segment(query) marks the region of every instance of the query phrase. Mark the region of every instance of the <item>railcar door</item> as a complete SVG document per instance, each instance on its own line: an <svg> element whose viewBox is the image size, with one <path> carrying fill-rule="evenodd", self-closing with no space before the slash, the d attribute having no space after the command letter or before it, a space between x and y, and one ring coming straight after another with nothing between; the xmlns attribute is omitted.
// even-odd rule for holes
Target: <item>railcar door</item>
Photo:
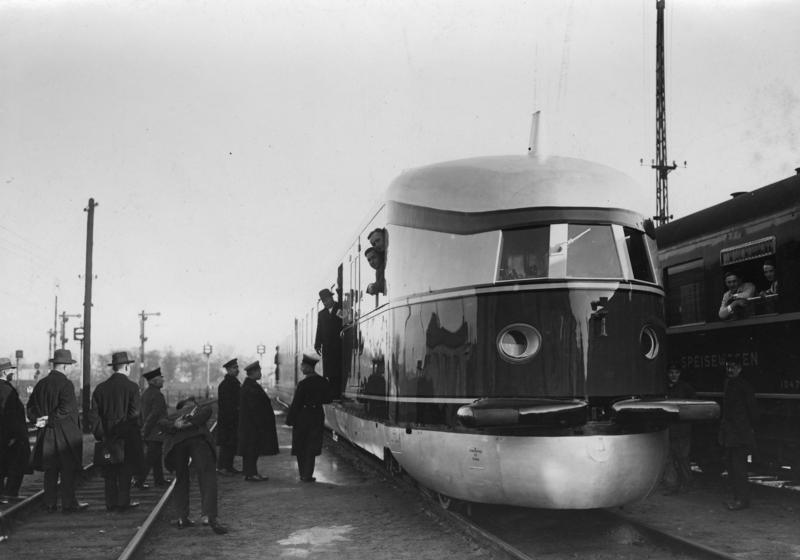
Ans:
<svg viewBox="0 0 800 560"><path fill-rule="evenodd" d="M342 332L342 397L346 399L348 394L353 394L358 388L359 369L358 360L358 322L360 314L360 299L359 295L360 277L360 242L356 241L348 251L342 266L342 287L341 302L343 327Z"/></svg>

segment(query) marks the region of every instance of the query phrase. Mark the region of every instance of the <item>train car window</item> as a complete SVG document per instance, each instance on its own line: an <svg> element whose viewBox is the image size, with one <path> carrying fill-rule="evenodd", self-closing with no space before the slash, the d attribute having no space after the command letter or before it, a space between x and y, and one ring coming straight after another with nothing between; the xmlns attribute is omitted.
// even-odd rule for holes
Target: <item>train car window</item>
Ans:
<svg viewBox="0 0 800 560"><path fill-rule="evenodd" d="M566 237L562 239L553 234L550 258L551 268L554 260L566 259L566 276L576 278L623 278L622 269L611 225L585 224L569 224L566 230ZM563 228L554 229L554 233L563 232Z"/></svg>
<svg viewBox="0 0 800 560"><path fill-rule="evenodd" d="M501 253L497 273L497 281L548 277L548 253L550 230L549 226L540 226L528 229L503 231Z"/></svg>
<svg viewBox="0 0 800 560"><path fill-rule="evenodd" d="M425 294L436 290L493 283L495 278L501 232L497 230L468 235L464 235L398 226L390 229L391 241L391 263L386 270L386 280L393 297L404 297L415 294Z"/></svg>
<svg viewBox="0 0 800 560"><path fill-rule="evenodd" d="M682 325L703 322L703 283L704 279L702 258L666 268L666 313L667 325Z"/></svg>
<svg viewBox="0 0 800 560"><path fill-rule="evenodd" d="M649 282L654 282L654 276L652 268L647 244L645 240L645 233L625 226L623 229L627 250L631 265L633 276L635 279Z"/></svg>
<svg viewBox="0 0 800 560"><path fill-rule="evenodd" d="M385 208L382 208L362 233L361 237L360 270L360 305L364 313L383 304L387 303L388 285L386 278L386 273L389 261L388 242L388 232L383 226L385 222Z"/></svg>

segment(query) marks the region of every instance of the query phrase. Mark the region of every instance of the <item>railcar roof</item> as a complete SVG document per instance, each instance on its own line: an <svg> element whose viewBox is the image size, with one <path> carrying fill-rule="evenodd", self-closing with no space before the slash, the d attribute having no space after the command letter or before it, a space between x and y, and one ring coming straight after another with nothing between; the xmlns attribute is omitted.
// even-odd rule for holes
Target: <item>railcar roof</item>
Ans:
<svg viewBox="0 0 800 560"><path fill-rule="evenodd" d="M673 221L657 229L657 240L660 247L666 247L699 237L737 227L760 218L800 208L800 175L796 175L737 196L728 200Z"/></svg>
<svg viewBox="0 0 800 560"><path fill-rule="evenodd" d="M621 172L606 166L575 158L552 156L543 159L521 155L470 158L434 164L406 171L393 181L388 190L387 199L417 206L463 212L485 212L523 208L573 206L607 208L622 208L639 212L646 211L648 191Z"/></svg>

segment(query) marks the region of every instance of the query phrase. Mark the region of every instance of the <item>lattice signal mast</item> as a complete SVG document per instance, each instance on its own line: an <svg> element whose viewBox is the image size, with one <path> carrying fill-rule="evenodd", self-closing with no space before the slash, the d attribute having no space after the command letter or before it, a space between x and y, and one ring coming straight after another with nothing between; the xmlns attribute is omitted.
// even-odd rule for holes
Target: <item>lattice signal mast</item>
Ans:
<svg viewBox="0 0 800 560"><path fill-rule="evenodd" d="M656 0L657 14L656 74L656 158L651 167L656 170L656 192L657 202L656 215L654 219L657 225L662 225L668 222L673 216L669 214L668 195L668 174L677 167L674 161L669 165L667 158L666 118L665 97L665 74L664 51L664 16L665 0Z"/></svg>

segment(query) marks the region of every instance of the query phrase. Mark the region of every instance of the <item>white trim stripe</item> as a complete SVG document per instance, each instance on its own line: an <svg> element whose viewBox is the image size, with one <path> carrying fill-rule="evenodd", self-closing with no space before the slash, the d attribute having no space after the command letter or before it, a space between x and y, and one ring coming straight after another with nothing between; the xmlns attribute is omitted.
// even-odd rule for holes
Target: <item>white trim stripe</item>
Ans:
<svg viewBox="0 0 800 560"><path fill-rule="evenodd" d="M563 281L522 285L516 284L507 284L490 287L458 289L438 292L434 294L421 296L414 296L392 302L392 307L452 298L503 293L561 290L565 289L572 290L622 290L634 292L648 293L663 296L664 292L661 288L631 284L627 284L627 290L621 281Z"/></svg>
<svg viewBox="0 0 800 560"><path fill-rule="evenodd" d="M392 396L370 395L349 392L345 392L343 396L356 400L368 400L386 402L411 403L425 403L438 404L442 403L451 404L469 404L482 397L445 398L429 397L402 397Z"/></svg>

